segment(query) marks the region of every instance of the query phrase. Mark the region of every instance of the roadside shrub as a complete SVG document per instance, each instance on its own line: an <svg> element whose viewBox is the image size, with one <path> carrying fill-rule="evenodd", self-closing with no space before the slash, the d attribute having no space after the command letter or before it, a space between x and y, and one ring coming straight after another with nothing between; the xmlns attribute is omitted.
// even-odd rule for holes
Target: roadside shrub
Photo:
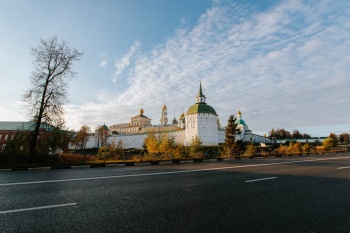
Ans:
<svg viewBox="0 0 350 233"><path fill-rule="evenodd" d="M243 155L243 156L247 157L251 157L255 155L256 149L255 147L252 143L248 145L246 150Z"/></svg>
<svg viewBox="0 0 350 233"><path fill-rule="evenodd" d="M288 154L288 148L286 146L282 145L280 145L277 149L277 153L284 156Z"/></svg>
<svg viewBox="0 0 350 233"><path fill-rule="evenodd" d="M324 147L322 146L316 146L316 151L315 149L316 153L325 153L326 151Z"/></svg>
<svg viewBox="0 0 350 233"><path fill-rule="evenodd" d="M108 159L110 158L110 152L108 147L106 146L102 146L98 151L97 157L99 160L103 160L104 162Z"/></svg>
<svg viewBox="0 0 350 233"><path fill-rule="evenodd" d="M166 154L162 153L158 158L160 160L170 160L172 156L170 155L172 154Z"/></svg>
<svg viewBox="0 0 350 233"><path fill-rule="evenodd" d="M337 143L337 140L334 138L328 137L328 138L324 140L322 144L324 148L328 151L335 147L336 147Z"/></svg>
<svg viewBox="0 0 350 233"><path fill-rule="evenodd" d="M56 163L75 164L80 164L86 162L91 162L96 160L96 157L92 155L88 155L72 153L64 153L60 155L58 155L56 162Z"/></svg>
<svg viewBox="0 0 350 233"><path fill-rule="evenodd" d="M141 162L142 161L142 157L138 155L135 155L131 156L130 160L133 162Z"/></svg>
<svg viewBox="0 0 350 233"><path fill-rule="evenodd" d="M142 161L152 161L156 160L154 156L154 155L147 154L142 157Z"/></svg>

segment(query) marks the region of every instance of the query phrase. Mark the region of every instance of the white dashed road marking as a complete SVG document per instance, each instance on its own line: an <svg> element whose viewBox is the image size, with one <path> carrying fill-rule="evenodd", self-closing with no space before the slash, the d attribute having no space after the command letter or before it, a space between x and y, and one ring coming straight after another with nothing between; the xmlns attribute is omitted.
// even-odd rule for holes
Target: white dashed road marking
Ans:
<svg viewBox="0 0 350 233"><path fill-rule="evenodd" d="M278 177L268 177L270 178L265 178L252 180L244 181L248 183L249 182L254 182L268 180L275 179Z"/></svg>
<svg viewBox="0 0 350 233"><path fill-rule="evenodd" d="M4 214L20 212L29 211L45 209L54 208L70 206L76 205L76 203L69 203L67 204L63 204L55 205L45 206L29 208L19 209L14 210L0 211L0 214Z"/></svg>
<svg viewBox="0 0 350 233"><path fill-rule="evenodd" d="M342 167L336 168L340 170L341 169L345 169L350 168L350 166L346 166L348 167Z"/></svg>

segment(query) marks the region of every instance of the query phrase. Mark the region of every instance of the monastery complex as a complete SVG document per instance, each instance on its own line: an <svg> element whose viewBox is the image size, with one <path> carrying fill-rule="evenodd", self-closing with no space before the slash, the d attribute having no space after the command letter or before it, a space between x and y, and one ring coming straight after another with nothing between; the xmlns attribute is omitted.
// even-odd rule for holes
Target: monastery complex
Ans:
<svg viewBox="0 0 350 233"><path fill-rule="evenodd" d="M142 148L144 140L150 132L157 134L166 133L172 135L177 142L181 142L185 145L190 145L192 139L197 137L201 140L203 145L208 146L216 146L225 141L225 129L220 126L218 115L214 108L206 103L206 97L203 93L201 84L200 83L198 95L195 98L195 103L189 107L186 113L182 113L178 119L174 118L171 123L168 122L167 109L166 104L162 108L160 122L160 124L152 125L151 119L144 115L145 111L141 108L138 115L131 117L130 123L125 123L115 124L108 127L105 124L103 127L108 130L108 138L107 143L115 142L116 144L120 139L126 148ZM242 118L242 114L239 110L237 114L237 120L238 126L241 130L241 134L236 136L236 140L259 142L264 142L267 140L262 136L253 134L252 132ZM99 147L97 132L95 134L90 136L86 146L86 148L90 148Z"/></svg>

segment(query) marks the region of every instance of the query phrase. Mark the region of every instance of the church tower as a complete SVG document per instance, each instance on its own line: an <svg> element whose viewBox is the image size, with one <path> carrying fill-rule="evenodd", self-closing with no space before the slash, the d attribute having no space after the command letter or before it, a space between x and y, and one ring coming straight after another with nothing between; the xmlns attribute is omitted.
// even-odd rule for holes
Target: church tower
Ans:
<svg viewBox="0 0 350 233"><path fill-rule="evenodd" d="M252 133L251 129L250 131L248 125L246 124L242 117L242 115L241 111L238 111L237 116L237 121L236 119L237 127L237 128L241 130L241 132L240 134L236 136L236 140L242 140L249 141L253 138Z"/></svg>
<svg viewBox="0 0 350 233"><path fill-rule="evenodd" d="M161 125L166 125L168 123L167 112L167 108L165 104L164 105L162 108L162 113L160 121Z"/></svg>
<svg viewBox="0 0 350 233"><path fill-rule="evenodd" d="M206 97L203 93L201 84L200 82L199 92L195 99L196 99L196 103L189 108L185 116L186 128L186 142L189 146L193 138L197 137L201 140L203 145L218 145L218 128L217 119L218 115L216 113L215 109L210 106L211 105L206 104Z"/></svg>

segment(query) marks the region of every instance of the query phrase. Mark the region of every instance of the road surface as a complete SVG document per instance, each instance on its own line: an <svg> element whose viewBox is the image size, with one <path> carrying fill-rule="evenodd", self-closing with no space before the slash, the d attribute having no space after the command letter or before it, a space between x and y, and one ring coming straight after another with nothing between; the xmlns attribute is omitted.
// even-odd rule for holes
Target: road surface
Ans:
<svg viewBox="0 0 350 233"><path fill-rule="evenodd" d="M350 232L350 153L279 158L228 160L221 162L211 162L165 165L56 170L17 172L0 172L0 232L308 232Z"/></svg>

